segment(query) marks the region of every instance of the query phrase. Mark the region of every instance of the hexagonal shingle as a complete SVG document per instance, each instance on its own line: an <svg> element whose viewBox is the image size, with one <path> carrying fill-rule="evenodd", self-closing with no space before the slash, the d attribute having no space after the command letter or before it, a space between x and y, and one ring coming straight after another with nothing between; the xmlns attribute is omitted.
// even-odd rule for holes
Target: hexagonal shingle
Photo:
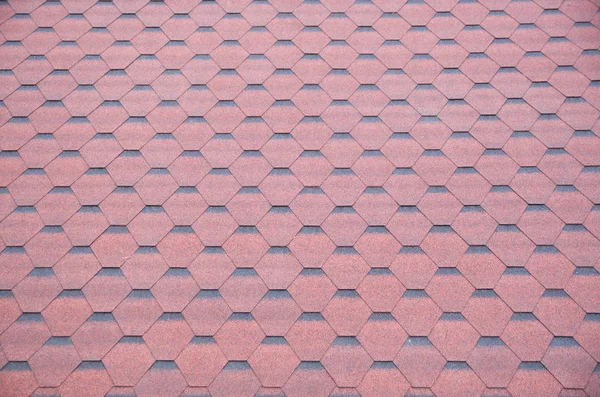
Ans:
<svg viewBox="0 0 600 397"><path fill-rule="evenodd" d="M432 394L437 396L599 394L598 369L600 227L600 122L598 6L592 0L544 1L336 1L62 0L0 0L0 164L0 380L9 395L118 396L293 396Z"/></svg>

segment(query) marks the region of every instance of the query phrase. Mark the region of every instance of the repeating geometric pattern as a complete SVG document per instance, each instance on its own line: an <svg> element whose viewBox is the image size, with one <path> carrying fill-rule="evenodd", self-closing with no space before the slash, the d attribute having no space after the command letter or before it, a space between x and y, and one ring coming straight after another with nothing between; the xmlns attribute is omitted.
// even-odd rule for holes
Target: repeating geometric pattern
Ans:
<svg viewBox="0 0 600 397"><path fill-rule="evenodd" d="M115 0L0 0L0 386L3 396L317 397L322 396L600 396L600 0Z"/></svg>

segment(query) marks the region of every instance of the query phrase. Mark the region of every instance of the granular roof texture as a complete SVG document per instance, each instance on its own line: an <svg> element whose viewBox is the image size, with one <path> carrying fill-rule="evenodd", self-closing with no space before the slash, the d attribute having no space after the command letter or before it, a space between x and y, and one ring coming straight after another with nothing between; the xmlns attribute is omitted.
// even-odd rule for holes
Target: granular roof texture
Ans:
<svg viewBox="0 0 600 397"><path fill-rule="evenodd" d="M208 397L315 397L340 396L533 397L600 397L600 0L0 0L0 394L4 397Z"/></svg>

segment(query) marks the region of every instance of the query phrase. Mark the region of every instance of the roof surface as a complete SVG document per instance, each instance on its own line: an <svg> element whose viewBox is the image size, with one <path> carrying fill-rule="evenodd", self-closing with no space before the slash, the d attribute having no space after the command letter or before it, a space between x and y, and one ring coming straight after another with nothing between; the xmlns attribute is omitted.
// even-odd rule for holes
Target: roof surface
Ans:
<svg viewBox="0 0 600 397"><path fill-rule="evenodd" d="M600 17L597 0L206 0L0 0L0 394L4 396L143 397L512 396L600 396Z"/></svg>

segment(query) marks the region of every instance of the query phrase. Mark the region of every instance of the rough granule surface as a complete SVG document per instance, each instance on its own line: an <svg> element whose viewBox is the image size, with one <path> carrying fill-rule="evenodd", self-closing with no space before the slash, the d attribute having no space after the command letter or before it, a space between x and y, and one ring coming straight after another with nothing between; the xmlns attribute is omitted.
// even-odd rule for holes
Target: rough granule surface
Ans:
<svg viewBox="0 0 600 397"><path fill-rule="evenodd" d="M4 397L276 397L426 397L599 397L600 385L600 0L0 0L0 394Z"/></svg>

